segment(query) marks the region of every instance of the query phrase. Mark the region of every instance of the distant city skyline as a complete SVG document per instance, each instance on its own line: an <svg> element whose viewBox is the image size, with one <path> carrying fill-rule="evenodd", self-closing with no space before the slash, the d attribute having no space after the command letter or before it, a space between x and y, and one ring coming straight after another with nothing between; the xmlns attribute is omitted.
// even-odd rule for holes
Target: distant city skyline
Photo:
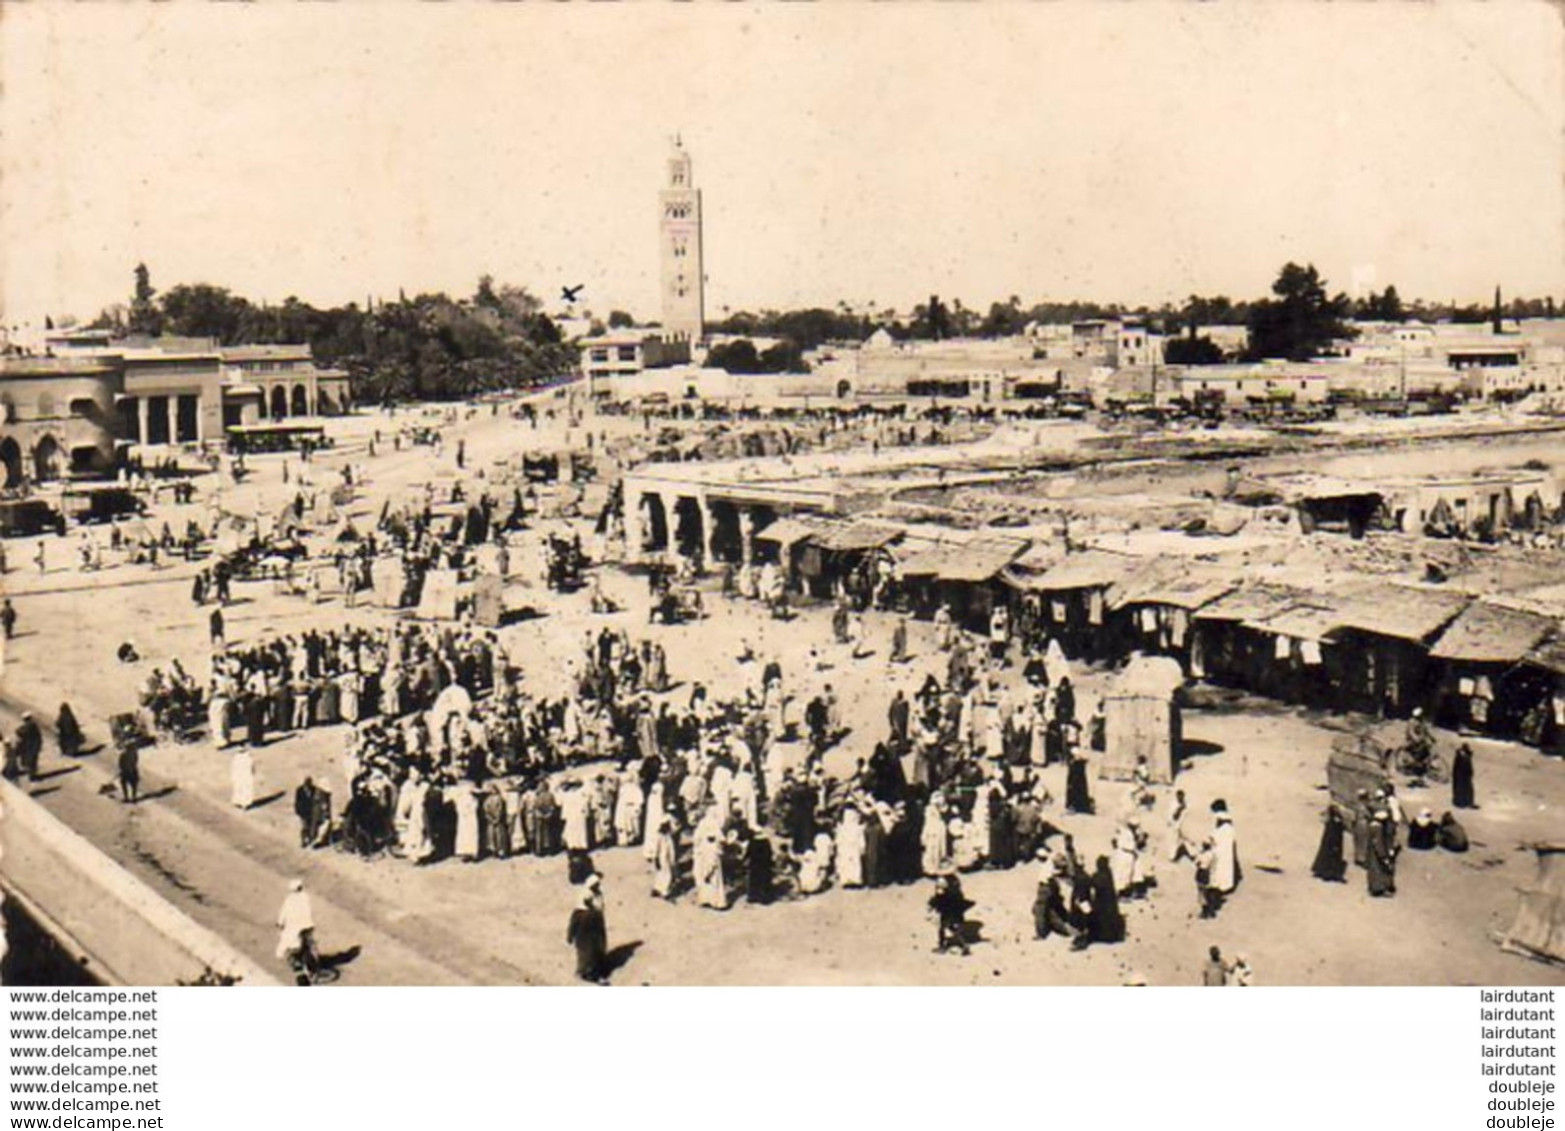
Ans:
<svg viewBox="0 0 1565 1131"><path fill-rule="evenodd" d="M426 291L471 294L481 274L530 288L552 306L561 286L584 283L583 308L659 316L658 198L671 137L682 134L703 186L708 319L733 311L847 303L908 308L933 292L977 306L1009 297L1157 305L1195 294L1260 298L1284 261L1314 262L1336 291L1396 286L1405 299L1486 303L1498 283L1508 296L1565 296L1565 30L1550 4L1499 5L862 6L533 8L416 6L9 7L0 29L4 193L0 200L4 323L94 314L130 296L134 264L146 261L156 287L208 281L257 301L301 300L323 306Z"/></svg>

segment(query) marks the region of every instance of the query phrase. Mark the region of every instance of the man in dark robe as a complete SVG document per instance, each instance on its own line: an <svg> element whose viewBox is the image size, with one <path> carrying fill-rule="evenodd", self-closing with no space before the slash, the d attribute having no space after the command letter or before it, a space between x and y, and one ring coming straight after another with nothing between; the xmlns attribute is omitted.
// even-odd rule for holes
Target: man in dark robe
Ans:
<svg viewBox="0 0 1565 1131"><path fill-rule="evenodd" d="M1120 910L1114 881L1107 857L1100 855L1097 860L1096 867L1092 882L1093 900L1091 916L1090 937L1093 943L1118 943L1124 941L1126 934L1126 923Z"/></svg>
<svg viewBox="0 0 1565 1131"><path fill-rule="evenodd" d="M1033 906L1035 937L1041 940L1056 934L1074 940L1078 933L1069 922L1069 910L1059 876L1051 876L1039 883Z"/></svg>
<svg viewBox="0 0 1565 1131"><path fill-rule="evenodd" d="M958 877L954 875L944 875L937 878L935 893L928 902L929 908L936 914L938 922L936 953L944 953L953 948L959 948L964 957L970 954L967 937L966 913L974 904L965 897Z"/></svg>
<svg viewBox="0 0 1565 1131"><path fill-rule="evenodd" d="M21 773L31 780L37 776L42 747L42 734L32 712L25 712L14 736L14 744L17 767Z"/></svg>
<svg viewBox="0 0 1565 1131"><path fill-rule="evenodd" d="M139 749L132 739L127 742L119 755L117 769L122 801L126 803L135 803L139 798Z"/></svg>
<svg viewBox="0 0 1565 1131"><path fill-rule="evenodd" d="M315 792L316 788L313 778L307 776L296 789L294 796L294 811L300 823L300 847L309 847L314 840L316 831L314 827L315 801Z"/></svg>
<svg viewBox="0 0 1565 1131"><path fill-rule="evenodd" d="M606 922L604 916L600 877L594 873L585 881L581 897L569 920L566 940L575 947L578 979L607 985L607 968Z"/></svg>
<svg viewBox="0 0 1565 1131"><path fill-rule="evenodd" d="M1469 744L1463 743L1458 748L1453 759L1451 775L1452 803L1454 807L1467 809L1476 808L1475 797L1473 752Z"/></svg>
<svg viewBox="0 0 1565 1131"><path fill-rule="evenodd" d="M910 707L903 692L899 687L888 709L888 719L891 741L894 751L899 755L907 749L910 717Z"/></svg>
<svg viewBox="0 0 1565 1131"><path fill-rule="evenodd" d="M482 822L482 837L486 856L498 858L508 857L511 853L510 823L504 799L498 790L490 789L484 792L480 807Z"/></svg>
<svg viewBox="0 0 1565 1131"><path fill-rule="evenodd" d="M1327 808L1320 842L1312 867L1312 875L1325 882L1345 882L1347 866L1343 851L1343 843L1345 827L1337 808L1333 805Z"/></svg>
<svg viewBox="0 0 1565 1131"><path fill-rule="evenodd" d="M57 716L56 733L61 754L66 757L74 757L79 754L85 743L83 732L69 704L62 702Z"/></svg>
<svg viewBox="0 0 1565 1131"><path fill-rule="evenodd" d="M247 728L247 739L250 746L257 747L264 745L268 701L262 696L248 693L245 697L245 713Z"/></svg>
<svg viewBox="0 0 1565 1131"><path fill-rule="evenodd" d="M1084 814L1093 814L1094 804L1089 792L1086 758L1072 757L1069 764L1067 775L1066 806L1068 812Z"/></svg>
<svg viewBox="0 0 1565 1131"><path fill-rule="evenodd" d="M1395 872L1397 849L1396 830L1387 811L1381 808L1375 814L1369 825L1368 848L1366 856L1367 877L1369 894L1373 897L1387 897L1395 894Z"/></svg>
<svg viewBox="0 0 1565 1131"><path fill-rule="evenodd" d="M884 885L887 879L887 832L878 814L872 811L863 819L863 879L865 887L876 887Z"/></svg>
<svg viewBox="0 0 1565 1131"><path fill-rule="evenodd" d="M772 902L775 894L774 883L775 863L772 842L764 830L757 830L749 839L745 853L746 877L746 898L751 904L766 905Z"/></svg>
<svg viewBox="0 0 1565 1131"><path fill-rule="evenodd" d="M1439 845L1444 850L1457 853L1465 853L1469 848L1469 840L1465 830L1449 810L1442 816L1438 829L1437 837Z"/></svg>
<svg viewBox="0 0 1565 1131"><path fill-rule="evenodd" d="M991 790L987 800L990 837L988 867L1005 869L1011 867L1016 862L1016 839L1013 813L1010 803L1001 790Z"/></svg>

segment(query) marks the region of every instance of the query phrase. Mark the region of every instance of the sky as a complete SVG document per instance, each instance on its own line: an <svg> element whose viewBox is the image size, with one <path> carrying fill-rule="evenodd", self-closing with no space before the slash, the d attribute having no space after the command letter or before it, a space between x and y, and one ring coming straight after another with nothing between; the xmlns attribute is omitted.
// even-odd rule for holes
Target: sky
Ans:
<svg viewBox="0 0 1565 1131"><path fill-rule="evenodd" d="M1337 290L1396 285L1403 297L1486 302L1497 283L1509 294L1565 296L1565 24L1550 3L1446 4L1154 3L1143 4L631 5L6 5L0 31L0 323L94 313L129 296L134 264L145 260L157 287L205 281L272 303L291 295L321 305L430 290L469 295L484 272L552 299L563 285L584 284L584 306L657 318L657 196L672 135L684 137L704 199L708 317L732 310L846 303L907 308L934 292L985 309L991 300L1084 299L1155 305L1195 293L1258 297L1288 259L1314 262Z"/></svg>

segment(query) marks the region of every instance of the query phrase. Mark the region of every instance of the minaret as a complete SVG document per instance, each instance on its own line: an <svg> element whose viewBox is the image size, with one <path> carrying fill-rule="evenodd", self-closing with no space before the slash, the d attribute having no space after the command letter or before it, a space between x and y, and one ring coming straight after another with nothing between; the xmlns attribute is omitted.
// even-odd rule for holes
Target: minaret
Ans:
<svg viewBox="0 0 1565 1131"><path fill-rule="evenodd" d="M668 161L668 180L661 193L660 234L662 296L662 325L667 332L695 343L704 335L704 287L700 191L694 187L690 157L676 136L673 152Z"/></svg>

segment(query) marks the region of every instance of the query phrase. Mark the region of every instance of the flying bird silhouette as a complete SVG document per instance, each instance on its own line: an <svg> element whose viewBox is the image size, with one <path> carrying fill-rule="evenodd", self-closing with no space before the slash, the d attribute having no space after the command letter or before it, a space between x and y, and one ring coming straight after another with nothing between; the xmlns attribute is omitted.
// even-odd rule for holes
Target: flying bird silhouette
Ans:
<svg viewBox="0 0 1565 1131"><path fill-rule="evenodd" d="M571 287L562 287L561 292L563 299L566 303L574 303L580 291L584 289L584 284Z"/></svg>

